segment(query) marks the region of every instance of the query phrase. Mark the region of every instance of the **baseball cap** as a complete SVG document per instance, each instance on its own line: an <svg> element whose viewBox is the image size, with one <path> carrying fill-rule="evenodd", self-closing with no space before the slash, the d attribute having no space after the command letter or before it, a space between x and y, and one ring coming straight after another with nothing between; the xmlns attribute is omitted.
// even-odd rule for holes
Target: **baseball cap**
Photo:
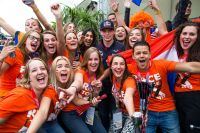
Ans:
<svg viewBox="0 0 200 133"><path fill-rule="evenodd" d="M106 20L102 22L100 26L100 30L106 29L110 29L114 30L114 26L113 22L109 20Z"/></svg>

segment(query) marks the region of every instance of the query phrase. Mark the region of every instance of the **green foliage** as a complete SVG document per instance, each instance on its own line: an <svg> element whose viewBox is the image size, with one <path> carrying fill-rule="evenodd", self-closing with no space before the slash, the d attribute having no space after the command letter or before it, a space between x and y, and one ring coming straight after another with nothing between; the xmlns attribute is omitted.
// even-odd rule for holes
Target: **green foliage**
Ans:
<svg viewBox="0 0 200 133"><path fill-rule="evenodd" d="M99 34L99 28L100 22L104 19L104 15L102 11L86 11L86 9L75 7L76 8L71 8L65 5L64 6L62 12L63 22L63 26L65 23L72 22L76 25L78 30L80 30L80 31L88 28L92 28L98 36ZM55 22L52 22L52 26L53 26L55 30L55 27L56 26Z"/></svg>

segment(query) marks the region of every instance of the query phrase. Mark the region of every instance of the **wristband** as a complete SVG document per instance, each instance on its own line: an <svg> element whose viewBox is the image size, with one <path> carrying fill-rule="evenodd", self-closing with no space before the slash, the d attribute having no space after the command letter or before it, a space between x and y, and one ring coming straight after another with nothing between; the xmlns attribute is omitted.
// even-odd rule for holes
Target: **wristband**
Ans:
<svg viewBox="0 0 200 133"><path fill-rule="evenodd" d="M36 14L37 12L38 14L39 10L38 8L34 8L33 10Z"/></svg>
<svg viewBox="0 0 200 133"><path fill-rule="evenodd" d="M161 14L161 11L160 10L156 10L155 13L157 15Z"/></svg>

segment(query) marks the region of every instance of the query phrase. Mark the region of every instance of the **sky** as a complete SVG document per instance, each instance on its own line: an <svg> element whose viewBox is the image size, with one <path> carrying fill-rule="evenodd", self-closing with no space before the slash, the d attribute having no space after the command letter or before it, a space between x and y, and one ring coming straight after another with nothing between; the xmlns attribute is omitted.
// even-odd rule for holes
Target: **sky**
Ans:
<svg viewBox="0 0 200 133"><path fill-rule="evenodd" d="M0 5L0 17L1 17L9 24L15 29L19 31L24 31L25 27L24 25L26 20L26 19L31 18L31 17L36 18L36 17L31 8L23 4L22 0L1 0ZM38 7L46 18L49 23L53 21L55 21L55 19L53 15L50 10L50 5L57 2L62 3L68 6L73 7L77 5L84 0L34 0ZM4 33L7 33L2 29L1 27L1 31Z"/></svg>

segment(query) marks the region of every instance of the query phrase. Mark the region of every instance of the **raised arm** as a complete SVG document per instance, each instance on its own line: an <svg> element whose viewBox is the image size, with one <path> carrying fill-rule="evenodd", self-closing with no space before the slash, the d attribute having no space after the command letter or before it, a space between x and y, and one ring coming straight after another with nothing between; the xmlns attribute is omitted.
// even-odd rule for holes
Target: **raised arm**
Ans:
<svg viewBox="0 0 200 133"><path fill-rule="evenodd" d="M155 12L156 18L156 22L158 29L159 35L163 35L167 33L168 33L166 25L161 13L161 11L158 5L156 0L148 0L149 4L149 5Z"/></svg>
<svg viewBox="0 0 200 133"><path fill-rule="evenodd" d="M123 19L118 10L119 6L119 3L116 2L116 0L110 0L114 2L111 2L111 7L116 16L118 25L116 26L124 26L124 27L127 31L128 33L130 30L130 29L125 23Z"/></svg>
<svg viewBox="0 0 200 133"><path fill-rule="evenodd" d="M10 25L2 18L0 16L0 27L1 27L9 34L13 37L15 36L16 30Z"/></svg>
<svg viewBox="0 0 200 133"><path fill-rule="evenodd" d="M189 18L185 17L185 13L188 5L188 1L190 0L179 0L178 5L179 9L178 7L177 13L172 22L173 22L173 29L174 29L180 25L181 24L189 20L187 19Z"/></svg>
<svg viewBox="0 0 200 133"><path fill-rule="evenodd" d="M126 26L129 26L130 16L130 9L131 1L129 0L124 0L125 14L124 19Z"/></svg>
<svg viewBox="0 0 200 133"><path fill-rule="evenodd" d="M62 15L61 15L62 13L60 4L56 3L56 4L51 5L51 11L54 15L56 19L56 34L58 41L57 49L57 53L60 55L63 55L65 48L65 43L64 32L62 24Z"/></svg>
<svg viewBox="0 0 200 133"><path fill-rule="evenodd" d="M47 20L41 12L34 1L34 0L31 1L31 3L28 3L28 4L23 1L25 0L22 0L24 3L25 4L30 7L31 7L33 11L39 20L45 28L47 30L49 30L54 31L50 24L49 24Z"/></svg>
<svg viewBox="0 0 200 133"><path fill-rule="evenodd" d="M51 99L47 97L43 97L40 104L40 107L33 119L27 131L27 133L36 133L38 130L46 120L48 116L48 114L50 107L51 103Z"/></svg>

